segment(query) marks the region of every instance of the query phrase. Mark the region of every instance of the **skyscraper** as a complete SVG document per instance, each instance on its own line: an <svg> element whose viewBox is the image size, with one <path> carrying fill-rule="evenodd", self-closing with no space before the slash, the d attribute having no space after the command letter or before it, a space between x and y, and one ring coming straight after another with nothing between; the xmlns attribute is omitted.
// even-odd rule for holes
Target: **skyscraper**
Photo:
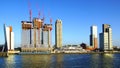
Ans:
<svg viewBox="0 0 120 68"><path fill-rule="evenodd" d="M91 26L90 30L91 28L90 40L90 46L91 46L96 49L97 47L98 49L98 45L97 34L97 26Z"/></svg>
<svg viewBox="0 0 120 68"><path fill-rule="evenodd" d="M52 24L44 24L43 29L43 45L45 45L45 47L49 47L50 49L51 45L52 40L50 39L52 39L51 36Z"/></svg>
<svg viewBox="0 0 120 68"><path fill-rule="evenodd" d="M56 20L55 27L55 47L57 48L61 48L62 46L62 21L60 20Z"/></svg>
<svg viewBox="0 0 120 68"><path fill-rule="evenodd" d="M104 51L107 50L112 50L113 49L112 44L112 30L109 24L103 24L102 26L102 30L103 30L101 34L100 32L100 49Z"/></svg>
<svg viewBox="0 0 120 68"><path fill-rule="evenodd" d="M26 52L41 51L45 51L46 49L46 51L50 50L52 40L50 39L52 39L51 34L52 28L52 24L44 24L44 23L43 19L38 18L34 18L32 22L30 21L24 21L20 22L22 23L22 40L21 38L22 44L22 52Z"/></svg>
<svg viewBox="0 0 120 68"><path fill-rule="evenodd" d="M7 45L7 47L9 51L14 50L14 32L12 32L12 26L6 27L4 24L4 30L5 28L4 32L5 30L5 36L6 40L5 41Z"/></svg>
<svg viewBox="0 0 120 68"><path fill-rule="evenodd" d="M31 30L32 31L32 22L29 21L22 21L21 23L22 23L22 38L21 37L22 47L27 48L30 47L29 45L32 44L32 37L31 36L32 36ZM31 46L31 47L33 47Z"/></svg>
<svg viewBox="0 0 120 68"><path fill-rule="evenodd" d="M42 36L41 38L42 33L43 21L42 20L38 18L34 18L33 21L33 44L35 48L41 47L43 45L41 44Z"/></svg>

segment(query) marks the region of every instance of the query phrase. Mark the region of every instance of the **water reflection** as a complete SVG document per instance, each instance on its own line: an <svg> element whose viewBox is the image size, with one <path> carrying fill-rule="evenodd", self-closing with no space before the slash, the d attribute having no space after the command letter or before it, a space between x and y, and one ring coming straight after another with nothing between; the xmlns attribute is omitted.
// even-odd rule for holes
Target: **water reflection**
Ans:
<svg viewBox="0 0 120 68"><path fill-rule="evenodd" d="M113 54L103 54L99 57L101 57L99 61L100 61L100 64L102 68L113 68L113 56L112 58Z"/></svg>
<svg viewBox="0 0 120 68"><path fill-rule="evenodd" d="M97 54L92 54L90 58L90 60L89 64L91 68L99 68L99 56L101 55Z"/></svg>
<svg viewBox="0 0 120 68"><path fill-rule="evenodd" d="M9 68L15 67L15 59L14 61L15 56L13 55L12 54L9 58L3 59L5 60L5 64L6 68L10 67Z"/></svg>
<svg viewBox="0 0 120 68"><path fill-rule="evenodd" d="M63 68L63 55L62 54L58 54L56 55L52 55L51 64L51 68Z"/></svg>
<svg viewBox="0 0 120 68"><path fill-rule="evenodd" d="M91 55L91 67L94 68L113 68L113 54L95 54Z"/></svg>
<svg viewBox="0 0 120 68"><path fill-rule="evenodd" d="M23 55L22 58L22 67L27 68L25 67L30 68L28 67L33 68L40 68L38 67L45 68L49 68L50 64L51 55Z"/></svg>
<svg viewBox="0 0 120 68"><path fill-rule="evenodd" d="M113 54L104 54L106 57L113 58Z"/></svg>
<svg viewBox="0 0 120 68"><path fill-rule="evenodd" d="M3 68L120 68L120 54L52 54L50 55L11 55L8 57L0 57L0 68L2 67Z"/></svg>

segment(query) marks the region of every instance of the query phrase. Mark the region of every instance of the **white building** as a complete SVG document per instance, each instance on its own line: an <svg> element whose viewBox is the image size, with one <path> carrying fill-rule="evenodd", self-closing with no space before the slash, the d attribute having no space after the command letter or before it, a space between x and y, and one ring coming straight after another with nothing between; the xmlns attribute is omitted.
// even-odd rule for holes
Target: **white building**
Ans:
<svg viewBox="0 0 120 68"><path fill-rule="evenodd" d="M4 25L5 33L6 38L5 36L6 40L5 42L7 42L7 47L9 51L12 50L14 50L14 32L12 32L12 27L11 26L7 27Z"/></svg>
<svg viewBox="0 0 120 68"><path fill-rule="evenodd" d="M97 26L93 25L92 27L91 25L91 34L94 35L95 38L97 38Z"/></svg>
<svg viewBox="0 0 120 68"><path fill-rule="evenodd" d="M43 43L44 47L46 47L50 48L52 43L52 36L51 38L52 33L51 32L52 28L52 24L44 24L43 29Z"/></svg>
<svg viewBox="0 0 120 68"><path fill-rule="evenodd" d="M106 24L103 24L103 31L104 32L100 33L100 49L105 51L106 50L112 50L113 49L112 42L112 28L111 30L110 25Z"/></svg>
<svg viewBox="0 0 120 68"><path fill-rule="evenodd" d="M91 31L90 38L90 45L94 48L98 48L98 44L97 35L97 26L91 26L91 30L89 31Z"/></svg>
<svg viewBox="0 0 120 68"><path fill-rule="evenodd" d="M48 31L43 31L43 44L44 46L42 47L48 47Z"/></svg>
<svg viewBox="0 0 120 68"><path fill-rule="evenodd" d="M33 21L24 21L20 22L22 23L22 36L21 40L22 44L21 43L22 47L22 51L25 52L23 51L27 52L28 51L29 52L34 51L38 51L42 50L40 51L48 50L50 48L51 44L52 40L51 42L52 37L51 36L52 24L44 24L44 23L43 19L35 18L34 17Z"/></svg>
<svg viewBox="0 0 120 68"><path fill-rule="evenodd" d="M103 50L109 50L108 45L108 33L100 33L100 49Z"/></svg>
<svg viewBox="0 0 120 68"><path fill-rule="evenodd" d="M39 29L35 29L37 30L31 29L31 46L29 42L29 45L30 47L28 48L34 48L34 44L36 39L36 47L38 48L42 47L42 29L41 28ZM34 31L35 31L35 32L34 33ZM36 35L36 36L35 37L35 35Z"/></svg>
<svg viewBox="0 0 120 68"><path fill-rule="evenodd" d="M22 47L26 48L31 47L33 47L29 45L32 44L32 36L31 38L32 34L32 29L29 29L32 27L32 23L31 23L27 21L22 21L22 34L21 41Z"/></svg>
<svg viewBox="0 0 120 68"><path fill-rule="evenodd" d="M109 44L108 42L109 45L109 49L112 50L113 49L112 40L112 30L113 29L109 28L109 32L108 36L109 40L108 38Z"/></svg>

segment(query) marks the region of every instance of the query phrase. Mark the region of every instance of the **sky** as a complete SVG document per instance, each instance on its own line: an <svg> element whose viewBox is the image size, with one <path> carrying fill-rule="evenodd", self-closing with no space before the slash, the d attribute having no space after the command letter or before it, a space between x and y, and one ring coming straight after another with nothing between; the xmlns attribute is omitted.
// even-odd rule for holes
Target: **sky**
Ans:
<svg viewBox="0 0 120 68"><path fill-rule="evenodd" d="M113 46L114 45L120 46L120 30L119 32L120 26L120 0L0 0L0 44L4 44L4 37L3 24L6 24L7 26L11 26L13 27L13 31L15 35L15 47L19 47L21 44L21 31L22 33L21 26L21 21L24 21L29 20L29 9L32 9L32 18L37 17L38 17L38 15L39 9L41 13L40 18L42 18L44 14L45 18L45 22L47 23L51 23L49 21L50 17L53 19L52 24L53 24L52 37L52 45L56 44L55 43L55 22L57 19L61 19L62 20L63 34L62 32L63 41L63 45L70 44L79 44L83 42L89 44L90 26L95 25L98 27L98 38L100 33L102 32L102 24L110 24L112 29ZM31 5L28 5L29 4Z"/></svg>

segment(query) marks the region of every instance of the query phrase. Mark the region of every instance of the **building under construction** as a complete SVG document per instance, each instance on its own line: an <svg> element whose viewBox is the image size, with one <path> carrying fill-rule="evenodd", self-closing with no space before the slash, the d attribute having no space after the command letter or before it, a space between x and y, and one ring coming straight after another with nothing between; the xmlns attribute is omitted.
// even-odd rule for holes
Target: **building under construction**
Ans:
<svg viewBox="0 0 120 68"><path fill-rule="evenodd" d="M45 51L49 51L51 47L51 36L52 24L44 24L44 19L36 18L34 18L33 21L21 21L22 25L22 34L21 38L22 36L21 40L22 52L38 52Z"/></svg>

